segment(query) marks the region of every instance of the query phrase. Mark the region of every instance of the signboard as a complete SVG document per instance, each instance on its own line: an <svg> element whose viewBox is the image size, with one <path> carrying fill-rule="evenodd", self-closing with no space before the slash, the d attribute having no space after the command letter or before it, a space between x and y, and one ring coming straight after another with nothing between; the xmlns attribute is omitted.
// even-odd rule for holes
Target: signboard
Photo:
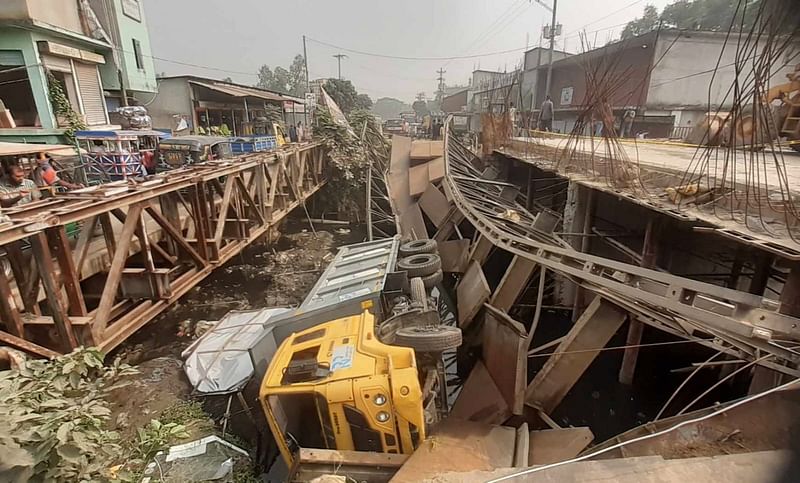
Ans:
<svg viewBox="0 0 800 483"><path fill-rule="evenodd" d="M316 97L314 93L312 92L307 92L309 93L305 93L305 104L309 109L313 109L315 107L316 103Z"/></svg>
<svg viewBox="0 0 800 483"><path fill-rule="evenodd" d="M567 106L571 105L573 97L574 87L566 87L562 88L561 92L560 105Z"/></svg>
<svg viewBox="0 0 800 483"><path fill-rule="evenodd" d="M142 18L140 0L122 0L122 9L124 14L129 17L137 21L141 22Z"/></svg>

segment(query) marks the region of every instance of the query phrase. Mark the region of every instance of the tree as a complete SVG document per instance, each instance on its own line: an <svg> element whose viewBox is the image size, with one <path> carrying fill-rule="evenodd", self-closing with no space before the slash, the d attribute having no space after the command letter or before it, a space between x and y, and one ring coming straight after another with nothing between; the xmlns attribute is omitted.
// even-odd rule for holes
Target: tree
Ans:
<svg viewBox="0 0 800 483"><path fill-rule="evenodd" d="M262 65L259 69L258 74L258 81L256 86L263 89L270 89L273 84L274 80L274 76L270 68L266 65Z"/></svg>
<svg viewBox="0 0 800 483"><path fill-rule="evenodd" d="M627 39L633 37L638 36L656 29L659 23L659 14L657 9L652 5L645 6L643 16L627 23L621 35L621 39Z"/></svg>
<svg viewBox="0 0 800 483"><path fill-rule="evenodd" d="M356 97L355 109L360 110L369 110L373 106L373 102L371 98L366 94L358 94Z"/></svg>
<svg viewBox="0 0 800 483"><path fill-rule="evenodd" d="M371 109L374 114L384 119L392 119L399 118L401 112L411 110L411 106L398 99L386 97L383 97L376 100Z"/></svg>
<svg viewBox="0 0 800 483"><path fill-rule="evenodd" d="M358 94L352 83L348 80L333 79L333 78L327 81L324 87L326 91L346 115L359 107L358 100L357 101Z"/></svg>
<svg viewBox="0 0 800 483"><path fill-rule="evenodd" d="M418 98L412 105L412 109L413 109L418 118L422 118L430 112L427 102L423 99Z"/></svg>
<svg viewBox="0 0 800 483"><path fill-rule="evenodd" d="M289 83L290 93L295 96L300 97L306 92L306 77L305 60L303 56L298 54L294 58L289 70Z"/></svg>

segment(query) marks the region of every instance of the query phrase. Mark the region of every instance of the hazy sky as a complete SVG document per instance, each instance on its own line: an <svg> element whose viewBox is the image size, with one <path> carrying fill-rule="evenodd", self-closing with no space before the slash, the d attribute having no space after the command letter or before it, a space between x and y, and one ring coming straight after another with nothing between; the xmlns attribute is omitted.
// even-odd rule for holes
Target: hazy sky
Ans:
<svg viewBox="0 0 800 483"><path fill-rule="evenodd" d="M526 0L403 0L397 1L363 0L175 0L143 0L157 69L171 75L192 74L221 79L229 76L237 82L250 85L257 81L256 72L261 64L289 66L294 55L302 53L302 35L307 36L309 70L311 78L337 76L337 60L331 56L339 52L349 55L342 62L342 76L352 81L360 92L365 92L373 98L394 97L410 102L419 91L431 96L437 88L437 70L444 67L446 85L466 84L473 69L477 67L489 70L512 70L521 60L526 43L532 47L539 43L542 26L550 23L550 13L540 4ZM558 22L563 25L563 36L557 39L557 48L577 53L582 50L579 32L586 31L588 38L599 45L617 37L626 22L640 15L645 5L651 4L660 9L671 0L558 0ZM403 60L364 55L320 44L316 40L351 50L394 56L418 58L467 56L518 49L510 53L451 60ZM198 65L202 68L179 64L174 61ZM551 6L553 0L541 0Z"/></svg>

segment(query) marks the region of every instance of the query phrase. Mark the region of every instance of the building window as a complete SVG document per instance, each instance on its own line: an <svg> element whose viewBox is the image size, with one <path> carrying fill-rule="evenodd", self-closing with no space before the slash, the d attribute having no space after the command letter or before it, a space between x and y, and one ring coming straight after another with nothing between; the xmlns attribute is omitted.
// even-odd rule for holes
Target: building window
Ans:
<svg viewBox="0 0 800 483"><path fill-rule="evenodd" d="M12 66L0 65L0 109L4 109L0 114L0 129L14 126L21 127L30 127L39 126L39 118L27 72L24 66ZM9 122L13 118L13 123Z"/></svg>
<svg viewBox="0 0 800 483"><path fill-rule="evenodd" d="M135 57L136 65L139 70L144 70L144 64L142 51L140 42L133 38L133 45Z"/></svg>

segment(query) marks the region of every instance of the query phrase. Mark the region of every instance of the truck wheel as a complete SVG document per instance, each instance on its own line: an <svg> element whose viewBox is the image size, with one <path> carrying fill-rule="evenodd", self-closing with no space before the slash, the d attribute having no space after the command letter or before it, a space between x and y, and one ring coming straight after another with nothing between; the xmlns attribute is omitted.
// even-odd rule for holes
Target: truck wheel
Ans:
<svg viewBox="0 0 800 483"><path fill-rule="evenodd" d="M443 281L443 273L441 269L430 275L421 278L425 289L428 291Z"/></svg>
<svg viewBox="0 0 800 483"><path fill-rule="evenodd" d="M454 349L460 346L462 342L462 334L459 328L448 326L439 325L435 326L429 326L407 327L397 330L394 340L393 345L410 347L419 352L441 352L447 350Z"/></svg>
<svg viewBox="0 0 800 483"><path fill-rule="evenodd" d="M417 254L428 253L436 253L437 249L437 241L430 239L421 239L419 240L410 241L400 245L399 250L398 250L401 257L406 257Z"/></svg>
<svg viewBox="0 0 800 483"><path fill-rule="evenodd" d="M427 295L426 286L423 278L417 277L413 277L410 282L410 288L411 298L413 302L418 302L421 306L423 311L428 310Z"/></svg>
<svg viewBox="0 0 800 483"><path fill-rule="evenodd" d="M441 269L441 260L438 254L417 254L402 259L397 262L397 268L401 271L406 271L409 278L422 277L434 274L436 271Z"/></svg>

